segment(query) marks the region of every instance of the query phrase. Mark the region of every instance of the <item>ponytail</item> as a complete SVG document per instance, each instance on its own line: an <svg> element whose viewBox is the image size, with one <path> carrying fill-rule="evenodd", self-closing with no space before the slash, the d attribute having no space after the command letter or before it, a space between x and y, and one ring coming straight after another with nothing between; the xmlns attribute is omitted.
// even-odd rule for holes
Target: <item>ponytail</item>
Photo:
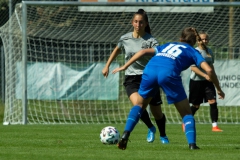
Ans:
<svg viewBox="0 0 240 160"><path fill-rule="evenodd" d="M201 44L203 48L206 52L208 56L212 56L211 55L208 50L207 46L203 43L201 38L199 35L199 34L195 28L191 28L193 29L195 34L197 38L198 43L199 42L202 42ZM202 32L202 34L207 34L203 32Z"/></svg>

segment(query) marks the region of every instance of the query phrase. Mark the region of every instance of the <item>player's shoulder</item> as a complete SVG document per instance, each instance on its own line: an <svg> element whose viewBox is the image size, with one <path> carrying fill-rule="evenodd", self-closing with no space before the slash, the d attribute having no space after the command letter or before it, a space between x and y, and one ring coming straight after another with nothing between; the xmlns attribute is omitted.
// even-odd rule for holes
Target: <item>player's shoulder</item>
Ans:
<svg viewBox="0 0 240 160"><path fill-rule="evenodd" d="M159 52L160 52L169 45L172 44L174 44L174 42L169 42L165 43L161 45L156 46L155 49L156 50Z"/></svg>
<svg viewBox="0 0 240 160"><path fill-rule="evenodd" d="M183 42L175 42L181 45L182 46L181 49L185 54L192 55L192 53L197 54L201 55L200 54L200 52L192 46L190 44Z"/></svg>
<svg viewBox="0 0 240 160"><path fill-rule="evenodd" d="M153 38L155 37L150 34L146 32L144 36L146 38Z"/></svg>
<svg viewBox="0 0 240 160"><path fill-rule="evenodd" d="M157 41L157 39L155 37L148 33L147 33L142 37L144 40L153 41Z"/></svg>
<svg viewBox="0 0 240 160"><path fill-rule="evenodd" d="M206 51L202 49L197 46L197 47L194 48L201 53L204 51Z"/></svg>
<svg viewBox="0 0 240 160"><path fill-rule="evenodd" d="M208 47L208 52L212 55L213 55L213 51Z"/></svg>
<svg viewBox="0 0 240 160"><path fill-rule="evenodd" d="M206 50L201 49L198 47L194 48L201 53L201 54L207 51L204 51ZM212 50L208 47L207 46L208 53L210 53L213 57L213 53Z"/></svg>
<svg viewBox="0 0 240 160"><path fill-rule="evenodd" d="M132 37L133 32L129 32L125 34L120 37L120 40L125 40L133 38Z"/></svg>
<svg viewBox="0 0 240 160"><path fill-rule="evenodd" d="M165 48L169 45L173 44L177 44L174 42L168 42L161 45L159 45L155 48L161 49L164 49Z"/></svg>

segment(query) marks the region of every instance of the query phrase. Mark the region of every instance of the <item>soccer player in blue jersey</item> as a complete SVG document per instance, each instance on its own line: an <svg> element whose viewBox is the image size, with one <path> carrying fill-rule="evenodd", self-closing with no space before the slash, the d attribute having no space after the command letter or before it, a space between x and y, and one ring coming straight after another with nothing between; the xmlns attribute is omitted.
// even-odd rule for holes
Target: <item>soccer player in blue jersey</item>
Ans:
<svg viewBox="0 0 240 160"><path fill-rule="evenodd" d="M139 9L133 16L132 20L133 32L125 33L127 34L122 35L117 45L111 54L105 66L102 71L102 74L107 78L109 71L109 67L113 60L123 51L125 52L125 61L128 61L134 54L140 50L154 47L159 45L157 41L151 34L148 19L148 17L146 13L143 9ZM128 68L125 72L125 78L124 85L128 96L133 105L137 105L138 92L137 94L139 88L142 77L143 70L148 62L153 56L146 56L139 59L130 66ZM149 103L151 111L154 115L155 121L158 127L160 135L160 140L164 145L169 143L168 137L166 135L165 127L166 119L164 114L162 113L160 105L162 103L160 95L160 90L158 89L156 94ZM150 119L148 112L145 109L139 118L147 125L148 129L147 140L149 142L154 142L156 129Z"/></svg>
<svg viewBox="0 0 240 160"><path fill-rule="evenodd" d="M187 27L181 32L180 42L175 42L167 43L163 45L152 48L142 50L137 53L123 66L115 69L112 73L115 73L122 70L126 70L131 64L141 57L145 55L154 55L148 63L145 68L142 77L142 79L138 93L139 93L137 105L133 106L129 113L123 134L118 144L118 148L124 150L126 149L129 136L132 131L139 120L139 118L149 102L155 95L158 88L161 87L165 93L169 104L174 104L176 108L181 116L185 127L185 134L189 145L189 149L195 150L200 148L196 145L196 136L195 121L191 111L190 107L185 91L183 87L182 80L180 75L182 71L194 64L199 67L206 71L207 75L208 75L215 86L217 90L219 97L223 99L225 95L219 86L219 82L214 71L212 69L206 62L199 52L195 49L193 47L199 37L195 28Z"/></svg>

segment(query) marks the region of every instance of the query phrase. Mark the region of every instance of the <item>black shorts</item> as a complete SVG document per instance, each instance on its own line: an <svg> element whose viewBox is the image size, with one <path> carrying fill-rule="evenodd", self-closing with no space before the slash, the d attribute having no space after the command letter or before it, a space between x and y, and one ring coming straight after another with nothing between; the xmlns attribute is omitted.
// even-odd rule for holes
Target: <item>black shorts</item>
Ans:
<svg viewBox="0 0 240 160"><path fill-rule="evenodd" d="M135 92L138 92L140 85L142 77L142 75L126 75L125 78L125 80L123 84L125 87L125 89L127 93L127 94L129 98L131 94ZM149 104L154 105L158 105L162 104L161 96L160 94L160 90L158 90L155 96L156 97L153 97Z"/></svg>
<svg viewBox="0 0 240 160"><path fill-rule="evenodd" d="M189 102L196 105L200 105L201 103L205 103L209 100L215 99L216 101L216 91L213 83L206 80L202 81L195 81L191 79L190 78L189 89Z"/></svg>

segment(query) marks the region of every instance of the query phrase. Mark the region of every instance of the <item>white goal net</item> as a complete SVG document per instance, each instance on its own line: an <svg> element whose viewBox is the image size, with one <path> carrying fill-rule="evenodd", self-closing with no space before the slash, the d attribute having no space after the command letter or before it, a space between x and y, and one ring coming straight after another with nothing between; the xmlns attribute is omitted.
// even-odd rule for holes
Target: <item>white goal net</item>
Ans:
<svg viewBox="0 0 240 160"><path fill-rule="evenodd" d="M23 124L25 118L29 124L65 124L88 123L125 123L129 111L132 106L126 94L123 86L124 76L124 72L114 75L110 74L106 80L102 75L101 72L109 56L119 40L120 36L128 32L132 31L131 21L133 14L140 6L131 6L134 8L131 12L126 9L114 11L93 10L99 7L92 3L91 10L80 9L81 3L70 4L64 2L53 5L48 1L49 5L42 3L28 4L26 12L27 18L27 23L23 26L23 19L22 4L17 5L14 13L7 23L0 28L0 35L3 41L5 57L5 103L4 124ZM141 6L148 13L152 35L157 38L160 44L171 41L178 41L180 31L185 27L190 26L196 27L199 30L207 31L211 37L210 47L215 54L215 60L240 62L240 33L238 30L240 23L240 5L213 6L199 7L211 10L188 11L188 7L182 8L178 6L181 10L177 11L165 10L167 6L157 6L163 11L150 11L150 6ZM219 123L239 123L240 113L239 104L231 105L223 104L219 106ZM163 103L162 105L163 111L166 115L168 123L181 123L181 119L177 111L173 105L168 105L163 91L162 94ZM195 117L197 123L210 123L209 107L207 105L202 107L197 113ZM124 53L122 53L111 66L111 70L124 63ZM26 44L23 37L26 30ZM237 85L233 90L240 86L239 81ZM24 44L27 48L24 54ZM240 80L239 72L236 77ZM106 3L104 7L111 7ZM145 7L149 7L149 12Z"/></svg>

